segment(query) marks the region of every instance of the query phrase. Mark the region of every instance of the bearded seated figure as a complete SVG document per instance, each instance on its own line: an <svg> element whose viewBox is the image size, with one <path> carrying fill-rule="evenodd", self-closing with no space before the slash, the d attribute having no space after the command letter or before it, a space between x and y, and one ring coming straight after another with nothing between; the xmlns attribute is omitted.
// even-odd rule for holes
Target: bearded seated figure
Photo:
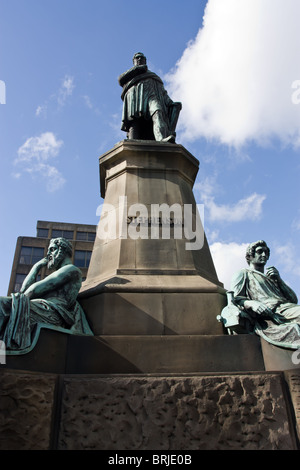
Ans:
<svg viewBox="0 0 300 470"><path fill-rule="evenodd" d="M71 263L72 245L67 239L57 238L50 241L47 256L35 264L24 281L19 293L12 294L8 297L0 297L0 339L4 342L7 355L23 354L32 350L36 343L41 328L46 328L73 334L93 335L87 321L83 310L77 300L77 296L81 286L82 279L81 270ZM37 281L40 270L45 266L54 271L43 280Z"/></svg>
<svg viewBox="0 0 300 470"><path fill-rule="evenodd" d="M276 267L270 267L264 272L266 263L270 255L270 249L262 239L249 245L245 257L250 268L241 270L235 274L232 280L231 289L228 293L228 306L223 309L219 319L230 332L237 333L256 333L270 343L283 348L296 349L300 348L300 306L296 294L282 279Z"/></svg>

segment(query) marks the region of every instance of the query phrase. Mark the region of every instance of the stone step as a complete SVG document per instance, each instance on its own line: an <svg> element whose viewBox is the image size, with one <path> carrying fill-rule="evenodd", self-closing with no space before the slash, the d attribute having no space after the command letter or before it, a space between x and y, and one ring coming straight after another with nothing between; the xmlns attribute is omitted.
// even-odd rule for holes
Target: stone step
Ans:
<svg viewBox="0 0 300 470"><path fill-rule="evenodd" d="M158 335L130 336L126 335L110 336L75 336L49 330L42 330L39 339L34 349L25 355L6 356L6 364L0 366L15 369L56 373L75 374L144 374L152 373L167 374L182 373L260 371L265 370L260 338L253 335Z"/></svg>

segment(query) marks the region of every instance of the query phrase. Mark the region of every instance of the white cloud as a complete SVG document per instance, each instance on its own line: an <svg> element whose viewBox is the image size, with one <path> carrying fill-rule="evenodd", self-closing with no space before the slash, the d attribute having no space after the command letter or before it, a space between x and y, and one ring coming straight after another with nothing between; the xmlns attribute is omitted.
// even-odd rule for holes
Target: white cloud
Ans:
<svg viewBox="0 0 300 470"><path fill-rule="evenodd" d="M18 150L18 155L17 162L26 161L28 162L36 160L39 161L44 161L57 156L59 150L63 144L63 141L56 139L55 135L51 132L44 132L40 136L28 138L22 146Z"/></svg>
<svg viewBox="0 0 300 470"><path fill-rule="evenodd" d="M22 146L18 150L18 155L13 164L18 165L18 169L23 169L24 172L41 177L46 180L46 187L49 192L53 192L62 187L65 182L65 180L59 171L54 166L49 164L48 161L58 156L60 150L63 144L63 140L57 140L56 136L51 132L46 132L38 136L28 138ZM20 171L17 176L20 177Z"/></svg>
<svg viewBox="0 0 300 470"><path fill-rule="evenodd" d="M84 95L83 98L84 101L86 106L90 109L93 109L93 105L89 96L88 95Z"/></svg>
<svg viewBox="0 0 300 470"><path fill-rule="evenodd" d="M100 113L99 109L94 105L91 99L88 95L83 95L82 97L84 102L86 106L86 107L95 112L95 113L99 115Z"/></svg>
<svg viewBox="0 0 300 470"><path fill-rule="evenodd" d="M201 183L196 183L194 189L200 194L200 198L197 194L197 199L203 203L209 219L214 222L240 222L245 220L250 221L259 220L262 214L264 200L267 199L265 195L254 193L244 198L243 198L232 204L217 204L215 201L214 193L216 193L216 176L205 178Z"/></svg>
<svg viewBox="0 0 300 470"><path fill-rule="evenodd" d="M233 274L243 268L248 267L245 258L246 250L248 246L248 243L242 243L240 244L232 242L230 243L214 242L210 247L211 253L218 276L219 280L224 284L225 289L230 290L231 281Z"/></svg>
<svg viewBox="0 0 300 470"><path fill-rule="evenodd" d="M207 198L206 200L205 207L208 209L209 213L210 220L220 222L220 221L233 222L238 222L246 220L257 220L261 217L262 211L262 204L266 196L254 193L249 196L245 198L240 200L236 203L231 205L229 204L222 204L220 205L216 204L213 198Z"/></svg>
<svg viewBox="0 0 300 470"><path fill-rule="evenodd" d="M53 93L42 105L38 105L36 109L35 115L38 117L42 117L46 118L49 106L51 110L51 104L55 103L58 107L60 109L64 107L68 98L72 95L75 87L74 81L74 77L67 75L61 80L61 85L57 92Z"/></svg>
<svg viewBox="0 0 300 470"><path fill-rule="evenodd" d="M44 105L39 105L36 110L36 116L44 116L45 118L47 111L47 107L44 103Z"/></svg>
<svg viewBox="0 0 300 470"><path fill-rule="evenodd" d="M293 243L289 242L285 244L279 244L275 245L274 250L274 255L272 252L271 255L275 262L281 265L283 270L291 275L300 276L300 268L298 260L295 254L297 251Z"/></svg>
<svg viewBox="0 0 300 470"><path fill-rule="evenodd" d="M62 106L64 105L68 97L71 96L75 87L74 82L74 77L73 77L66 75L62 81L62 84L60 88L58 93L57 100L59 105Z"/></svg>
<svg viewBox="0 0 300 470"><path fill-rule="evenodd" d="M296 231L300 230L300 218L295 218L292 222L292 230L296 230Z"/></svg>
<svg viewBox="0 0 300 470"><path fill-rule="evenodd" d="M194 40L189 43L175 68L166 78L169 93L175 101L182 101L183 105L178 130L182 132L182 139L191 140L203 137L238 147L251 140L265 144L273 137L281 139L282 143L300 146L300 104L293 104L291 96L297 92L291 87L300 77L299 49L300 37L299 19L300 15L300 0L209 0L205 12L203 26Z"/></svg>

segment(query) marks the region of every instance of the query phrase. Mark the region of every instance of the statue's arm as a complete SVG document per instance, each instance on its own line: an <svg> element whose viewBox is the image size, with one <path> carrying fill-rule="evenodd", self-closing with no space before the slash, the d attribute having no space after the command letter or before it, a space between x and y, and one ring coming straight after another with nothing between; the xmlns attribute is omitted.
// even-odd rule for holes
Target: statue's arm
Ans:
<svg viewBox="0 0 300 470"><path fill-rule="evenodd" d="M147 72L148 68L147 65L137 65L139 66L135 66L121 74L118 79L120 86L123 86L129 81L136 76L144 73Z"/></svg>
<svg viewBox="0 0 300 470"><path fill-rule="evenodd" d="M246 312L248 315L252 316L264 314L264 315L273 316L272 310L266 305L258 300L252 299L246 294L247 270L241 270L233 277L232 282L231 289L234 294L234 303L239 306L241 310Z"/></svg>
<svg viewBox="0 0 300 470"><path fill-rule="evenodd" d="M20 293L24 293L31 285L35 283L38 275L40 271L43 267L47 265L48 261L46 257L39 261L33 266L23 282L22 286L20 290Z"/></svg>
<svg viewBox="0 0 300 470"><path fill-rule="evenodd" d="M75 265L70 264L63 267L46 277L46 278L31 285L25 290L24 294L31 299L36 298L42 298L49 293L57 290L67 283L71 283L72 282L77 283L81 277L81 273L79 269L74 266Z"/></svg>
<svg viewBox="0 0 300 470"><path fill-rule="evenodd" d="M280 278L279 284L280 288L284 295L291 303L295 303L296 304L298 303L298 299L297 296L293 290Z"/></svg>
<svg viewBox="0 0 300 470"><path fill-rule="evenodd" d="M280 275L278 270L274 267L271 267L267 269L266 275L272 278L277 284L284 296L289 302L298 304L298 299L296 294L295 293L282 279Z"/></svg>
<svg viewBox="0 0 300 470"><path fill-rule="evenodd" d="M245 302L248 299L246 295L246 290L245 288L247 275L245 270L241 270L239 271L233 275L231 282L231 291L233 292L234 302L236 304L241 307L243 307Z"/></svg>

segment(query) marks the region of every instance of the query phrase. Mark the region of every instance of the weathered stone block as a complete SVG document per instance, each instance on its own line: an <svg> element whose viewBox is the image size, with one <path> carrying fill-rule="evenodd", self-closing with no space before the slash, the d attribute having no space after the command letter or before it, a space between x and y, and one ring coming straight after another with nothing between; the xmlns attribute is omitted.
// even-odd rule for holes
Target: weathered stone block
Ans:
<svg viewBox="0 0 300 470"><path fill-rule="evenodd" d="M10 371L0 370L0 450L48 450L51 445L51 436L52 416L55 393L56 376L49 374L38 374L15 371Z"/></svg>
<svg viewBox="0 0 300 470"><path fill-rule="evenodd" d="M292 402L293 406L293 410L292 415L294 418L298 437L298 441L300 441L300 369L298 368L297 370L293 370L285 371L285 376L287 381Z"/></svg>
<svg viewBox="0 0 300 470"><path fill-rule="evenodd" d="M85 378L67 377L64 380L61 421L58 440L58 448L86 450L96 449L107 450L222 450L237 449L257 450L294 449L295 445L283 389L281 374L255 374L214 376L172 377L108 377L90 376Z"/></svg>

